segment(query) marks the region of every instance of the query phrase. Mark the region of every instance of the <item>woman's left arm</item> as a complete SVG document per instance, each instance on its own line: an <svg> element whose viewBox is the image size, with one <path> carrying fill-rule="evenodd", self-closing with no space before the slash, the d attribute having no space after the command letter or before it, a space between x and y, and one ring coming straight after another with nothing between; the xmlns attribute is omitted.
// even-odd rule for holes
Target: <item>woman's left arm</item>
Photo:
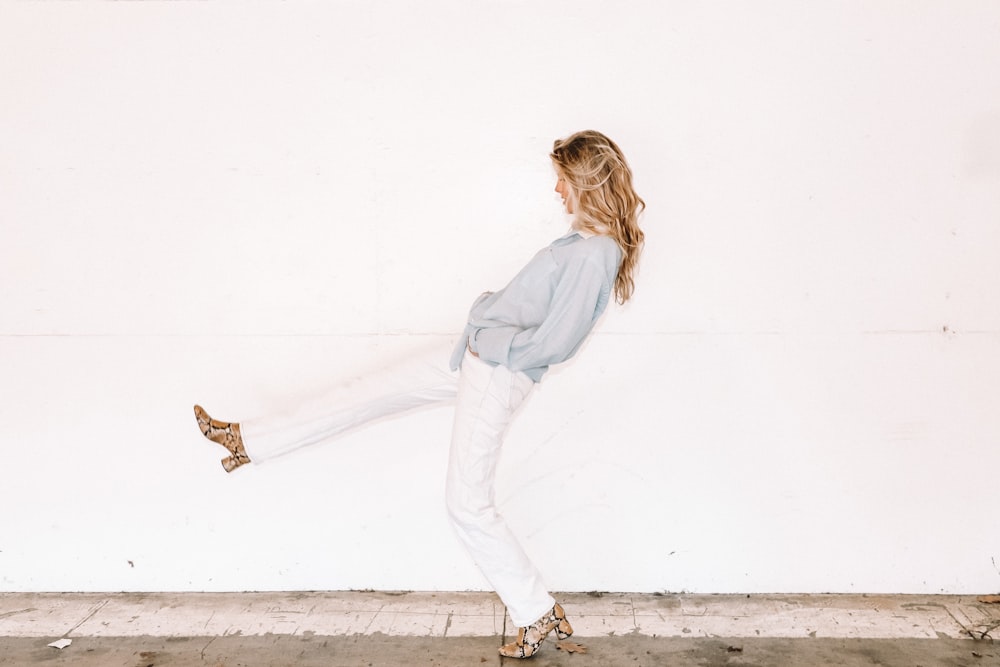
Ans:
<svg viewBox="0 0 1000 667"><path fill-rule="evenodd" d="M471 347L482 359L502 365L514 371L549 366L569 359L588 335L607 304L611 289L607 269L590 255L583 254L573 257L561 273L552 293L547 314L539 325L525 328L509 325L481 328L474 332Z"/></svg>

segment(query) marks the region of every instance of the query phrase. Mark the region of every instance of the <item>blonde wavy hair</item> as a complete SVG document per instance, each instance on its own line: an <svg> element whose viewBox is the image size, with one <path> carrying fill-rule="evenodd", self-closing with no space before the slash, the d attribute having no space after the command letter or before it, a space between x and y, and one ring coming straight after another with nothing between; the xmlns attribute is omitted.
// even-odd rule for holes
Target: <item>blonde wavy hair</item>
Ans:
<svg viewBox="0 0 1000 667"><path fill-rule="evenodd" d="M646 205L633 188L631 170L618 146L608 137L597 131L585 130L555 141L550 156L558 173L569 186L575 227L597 234L610 236L618 243L623 255L616 278L614 290L617 302L623 304L630 299L634 291L634 275L644 243L644 235L638 224L639 217Z"/></svg>

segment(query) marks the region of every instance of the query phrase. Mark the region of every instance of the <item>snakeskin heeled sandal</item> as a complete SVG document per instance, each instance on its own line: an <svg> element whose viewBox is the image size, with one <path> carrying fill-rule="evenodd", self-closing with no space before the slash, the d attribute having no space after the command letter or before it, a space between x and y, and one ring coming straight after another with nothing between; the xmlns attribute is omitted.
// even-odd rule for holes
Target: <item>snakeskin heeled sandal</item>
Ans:
<svg viewBox="0 0 1000 667"><path fill-rule="evenodd" d="M244 447L238 423L223 422L212 419L200 405L194 405L194 411L199 428L204 436L209 440L223 446L230 452L230 456L221 460L222 466L228 474L238 467L251 461Z"/></svg>
<svg viewBox="0 0 1000 667"><path fill-rule="evenodd" d="M519 628L517 641L500 647L499 652L501 656L518 659L529 658L535 654L548 634L555 630L559 639L565 639L572 635L573 630L566 618L563 608L557 602L552 609L531 625Z"/></svg>

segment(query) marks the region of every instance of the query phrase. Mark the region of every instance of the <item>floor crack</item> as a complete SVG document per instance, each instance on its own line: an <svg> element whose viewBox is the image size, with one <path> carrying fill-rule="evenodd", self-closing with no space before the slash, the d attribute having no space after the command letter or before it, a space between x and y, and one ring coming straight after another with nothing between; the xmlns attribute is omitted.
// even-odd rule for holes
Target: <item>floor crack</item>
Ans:
<svg viewBox="0 0 1000 667"><path fill-rule="evenodd" d="M957 618L947 604L942 606L952 619L961 627L965 634L975 640L984 640L988 638L992 640L990 632L1000 626L1000 621L991 625L989 624L976 624L972 627L968 626ZM972 624L972 620L966 615L967 620ZM984 627L984 630L978 630L977 627Z"/></svg>
<svg viewBox="0 0 1000 667"><path fill-rule="evenodd" d="M205 653L208 647L215 641L216 637L212 637L209 641L202 649L200 653L202 661L203 663L205 660Z"/></svg>
<svg viewBox="0 0 1000 667"><path fill-rule="evenodd" d="M375 620L384 609L385 605L383 603L375 613L367 625L365 629L362 634L367 635L369 634L369 631L373 624L374 624Z"/></svg>
<svg viewBox="0 0 1000 667"><path fill-rule="evenodd" d="M506 645L506 623L508 615L506 605L503 608L503 620L501 634L501 638L500 645L502 646ZM499 662L501 665L504 664L505 655L499 654Z"/></svg>
<svg viewBox="0 0 1000 667"><path fill-rule="evenodd" d="M111 601L109 599L105 599L83 619L65 633L62 637L66 637L92 618Z"/></svg>
<svg viewBox="0 0 1000 667"><path fill-rule="evenodd" d="M449 611L447 617L443 635L445 637L447 637L448 632L452 624L453 612Z"/></svg>
<svg viewBox="0 0 1000 667"><path fill-rule="evenodd" d="M35 608L28 608L2 613L0 613L0 619L6 618L12 616L23 613L29 613L38 610Z"/></svg>

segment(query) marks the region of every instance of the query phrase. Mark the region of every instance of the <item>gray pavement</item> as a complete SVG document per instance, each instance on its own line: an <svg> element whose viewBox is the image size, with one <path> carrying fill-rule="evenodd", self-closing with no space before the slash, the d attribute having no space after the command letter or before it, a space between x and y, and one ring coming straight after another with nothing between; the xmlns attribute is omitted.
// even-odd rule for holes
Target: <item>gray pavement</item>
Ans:
<svg viewBox="0 0 1000 667"><path fill-rule="evenodd" d="M28 638L0 638L0 665L71 665L75 667L299 667L395 667L403 665L434 667L529 664L538 667L570 666L585 667L825 666L864 667L876 666L913 667L1000 665L1000 648L988 642L948 639L799 639L603 637L585 640L587 654L570 654L557 649L551 637L536 655L527 661L503 659L496 652L500 637L450 638L410 637L381 635L317 636L266 635L245 637L235 635L223 637L87 637L60 651L46 646L48 640Z"/></svg>
<svg viewBox="0 0 1000 667"><path fill-rule="evenodd" d="M1000 667L1000 647L992 640L1000 631L1000 605L982 602L975 596L720 596L608 594L566 594L559 596L576 630L572 641L587 647L587 653L567 653L553 635L531 661L502 660L495 650L516 632L495 596L482 593L343 593L145 594L0 594L0 665L70 665L82 667L124 667L195 666L222 667L336 666L368 667L416 665L439 667L466 665L605 666L871 666L928 667L978 665ZM61 650L47 645L62 637L73 641Z"/></svg>

